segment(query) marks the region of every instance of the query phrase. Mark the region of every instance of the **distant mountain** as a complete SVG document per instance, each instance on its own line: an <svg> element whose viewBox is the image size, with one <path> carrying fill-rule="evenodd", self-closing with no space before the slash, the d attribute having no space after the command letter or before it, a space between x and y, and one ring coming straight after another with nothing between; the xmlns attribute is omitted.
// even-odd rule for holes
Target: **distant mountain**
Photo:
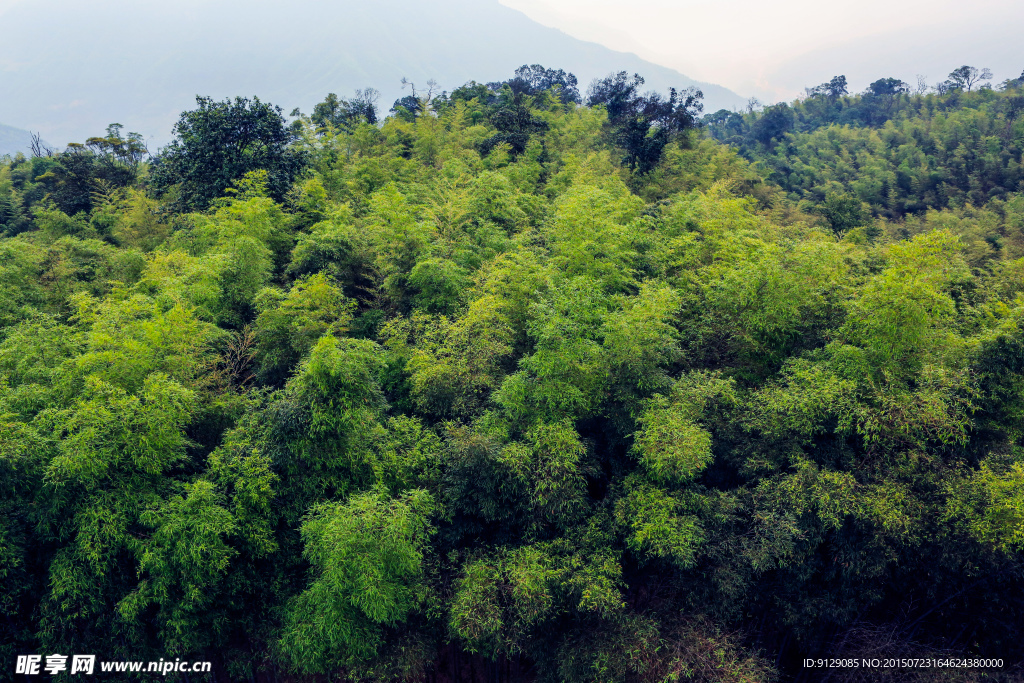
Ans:
<svg viewBox="0 0 1024 683"><path fill-rule="evenodd" d="M803 89L827 81L837 74L847 75L851 92L861 92L872 82L885 77L899 78L916 86L917 74L923 75L929 85L945 80L949 72L964 64L982 68L991 68L995 77L991 84L997 85L1004 80L1018 77L1024 67L1024 53L1020 45L1021 22L999 22L982 12L962 18L956 25L924 25L909 29L892 30L868 37L839 41L828 47L802 54L763 73L762 79L777 86L780 93L753 93L769 102L805 94Z"/></svg>
<svg viewBox="0 0 1024 683"><path fill-rule="evenodd" d="M251 0L245 3L230 0L31 0L15 5L0 17L0 119L40 132L58 146L102 133L114 121L149 138L151 148L167 142L180 111L194 107L196 93L217 98L256 95L289 111L296 106L308 111L330 91L346 97L356 88L374 87L382 92L381 114L401 95L400 82L404 76L422 88L430 78L448 91L472 79L483 82L509 78L519 65L536 63L576 73L583 91L592 79L620 70L642 74L652 90L698 85L705 93L706 110L739 107L746 100L721 86L699 83L675 71L541 25L494 0L354 0Z"/></svg>
<svg viewBox="0 0 1024 683"><path fill-rule="evenodd" d="M27 131L0 124L0 157L7 155L13 156L19 152L29 155L31 139L31 134Z"/></svg>

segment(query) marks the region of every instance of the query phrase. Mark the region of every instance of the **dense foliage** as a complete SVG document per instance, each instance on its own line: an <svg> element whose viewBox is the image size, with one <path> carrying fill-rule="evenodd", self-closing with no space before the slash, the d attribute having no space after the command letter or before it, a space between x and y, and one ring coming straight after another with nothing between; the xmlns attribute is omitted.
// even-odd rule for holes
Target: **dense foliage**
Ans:
<svg viewBox="0 0 1024 683"><path fill-rule="evenodd" d="M376 122L372 91L326 102L291 123L259 100L207 101L181 116L175 143L146 163L119 130L62 153L6 160L0 177L0 660L29 652L93 652L108 660L211 659L217 680L767 681L799 675L803 657L963 656L1004 658L995 679L1018 675L1024 631L1024 199L1019 192L1022 134L1013 90L894 96L884 122L843 123L881 95L847 96L838 80L802 102L717 121L710 129L757 163L695 129L700 94L639 95L640 80L620 73L593 84L584 105L571 75L534 65L507 81L396 103L394 115ZM900 680L980 680L978 670L889 671Z"/></svg>
<svg viewBox="0 0 1024 683"><path fill-rule="evenodd" d="M911 92L909 85L892 77L876 81L861 95L848 95L844 76L807 91L809 96L790 105L783 103L741 114L722 110L704 118L714 138L738 147L746 158L760 162L771 181L783 187L794 201L823 202L829 193L846 193L867 204L876 215L897 219L934 210L988 208L1000 215L1006 202L1024 191L1024 168L1021 163L1024 140L1024 78L1006 81L999 90L990 87L968 90L973 83L963 67L950 74L951 79L932 90Z"/></svg>

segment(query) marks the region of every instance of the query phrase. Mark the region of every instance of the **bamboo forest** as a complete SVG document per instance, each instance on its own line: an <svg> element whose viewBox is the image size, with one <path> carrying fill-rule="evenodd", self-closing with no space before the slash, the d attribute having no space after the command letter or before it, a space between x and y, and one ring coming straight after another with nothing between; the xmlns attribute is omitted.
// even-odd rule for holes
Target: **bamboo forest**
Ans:
<svg viewBox="0 0 1024 683"><path fill-rule="evenodd" d="M886 77L853 94L841 75L789 103L705 113L699 90L645 91L643 78L622 71L583 87L566 71L533 64L502 82L420 87L390 107L370 88L290 112L258 98L197 98L159 151L119 124L60 150L35 139L33 153L0 158L0 658L7 676L20 655L89 654L108 661L207 661L209 673L164 672L162 680L270 683L347 681L522 682L1020 681L1024 666L1024 77L990 85L968 66L931 88ZM151 672L110 674L96 665L96 679L157 680Z"/></svg>

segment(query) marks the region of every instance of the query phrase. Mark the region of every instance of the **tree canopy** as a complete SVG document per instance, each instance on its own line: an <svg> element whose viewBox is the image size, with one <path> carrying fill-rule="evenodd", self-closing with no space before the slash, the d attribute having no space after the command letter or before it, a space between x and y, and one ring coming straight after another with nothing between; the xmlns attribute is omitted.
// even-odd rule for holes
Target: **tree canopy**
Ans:
<svg viewBox="0 0 1024 683"><path fill-rule="evenodd" d="M302 167L301 153L289 146L296 138L286 124L281 108L253 99L239 98L217 102L207 97L196 97L197 109L183 113L174 128L175 139L157 157L152 172L152 183L157 189L175 187L181 207L188 210L204 209L231 187L231 183L250 171L262 170L267 173L266 186L271 196L281 201Z"/></svg>
<svg viewBox="0 0 1024 683"><path fill-rule="evenodd" d="M120 126L69 150L0 161L0 655L93 653L106 660L211 661L213 681L774 681L813 677L806 658L1001 659L1001 667L893 669L892 680L1017 680L1024 660L1024 117L1018 86L915 93L888 76L856 96L838 76L796 102L699 118L699 92L642 93L643 78L619 72L592 84L583 104L573 75L534 64L502 82L423 92L378 120L372 94L327 98L309 116L258 101L200 99L175 127L176 141L150 158ZM832 668L830 681L864 680L864 670Z"/></svg>

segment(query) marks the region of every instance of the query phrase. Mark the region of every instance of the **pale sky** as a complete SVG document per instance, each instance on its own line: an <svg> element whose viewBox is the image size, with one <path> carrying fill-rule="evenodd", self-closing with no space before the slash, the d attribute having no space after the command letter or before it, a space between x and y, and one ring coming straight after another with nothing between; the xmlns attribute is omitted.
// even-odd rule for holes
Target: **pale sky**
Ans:
<svg viewBox="0 0 1024 683"><path fill-rule="evenodd" d="M499 3L520 11L541 24L559 29L577 38L596 42L680 71L692 78L725 86L744 96L756 96L768 102L801 96L803 89L840 74L848 75L852 90L863 90L871 80L892 76L915 84L917 74L925 75L931 84L944 79L951 70L963 64L992 68L998 81L1019 76L1024 68L1024 0L827 0L479 0ZM0 24L3 13L14 5L33 0L0 0ZM203 0L163 0L169 3L199 3ZM340 5L366 0L332 0Z"/></svg>
<svg viewBox="0 0 1024 683"><path fill-rule="evenodd" d="M998 80L1019 76L1024 64L1021 38L1024 34L1024 1L1009 0L820 0L499 0L504 5L519 10L539 22L577 37L606 45L676 69L695 79L724 85L741 94L786 99L802 93L802 87L811 86L843 71L857 72L858 62L866 69L864 78L899 77L912 82L921 68L932 83L943 79L954 68L965 63L994 69ZM891 72L872 76L868 64L877 69L888 68ZM863 90L866 85L851 79L851 85Z"/></svg>

